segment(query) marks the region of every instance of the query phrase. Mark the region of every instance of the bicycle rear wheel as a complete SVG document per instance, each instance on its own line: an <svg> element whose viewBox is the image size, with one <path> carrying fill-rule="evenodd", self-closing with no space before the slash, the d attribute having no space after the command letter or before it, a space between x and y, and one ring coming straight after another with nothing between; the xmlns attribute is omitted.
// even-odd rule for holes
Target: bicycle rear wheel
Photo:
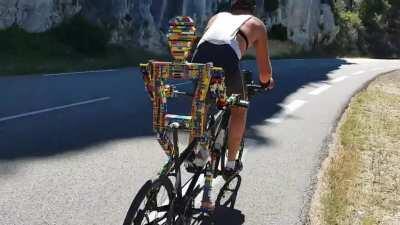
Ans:
<svg viewBox="0 0 400 225"><path fill-rule="evenodd" d="M174 225L196 225L201 224L202 221L201 216L201 209L199 208L195 208L195 200L197 196L201 193L202 189L199 185L198 187L197 186L193 191L193 192L186 196L180 201L174 203L174 209L172 213L174 221Z"/></svg>
<svg viewBox="0 0 400 225"><path fill-rule="evenodd" d="M173 188L172 184L168 178L164 177L161 177L153 181L149 181L141 188L136 196L133 201L128 211L124 221L123 225L167 225L171 224L171 218L170 213L172 206L174 196L173 192Z"/></svg>

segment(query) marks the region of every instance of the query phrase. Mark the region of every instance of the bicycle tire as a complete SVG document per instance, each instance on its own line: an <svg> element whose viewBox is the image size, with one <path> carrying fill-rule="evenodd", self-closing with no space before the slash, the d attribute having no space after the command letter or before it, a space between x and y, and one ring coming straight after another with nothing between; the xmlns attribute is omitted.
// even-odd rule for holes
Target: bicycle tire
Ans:
<svg viewBox="0 0 400 225"><path fill-rule="evenodd" d="M171 210L173 206L173 201L174 197L173 186L171 182L168 178L164 177L160 177L155 180L146 182L141 188L137 194L132 202L130 207L126 215L123 225L171 225ZM158 206L157 196L163 187L166 191L169 202L169 204L161 203L162 205ZM157 217L158 211L159 210L165 211L164 215L160 218ZM152 219L153 215L150 214L153 212L156 214L156 218ZM147 223L142 223L142 222L147 219ZM143 205L145 209L139 209Z"/></svg>
<svg viewBox="0 0 400 225"><path fill-rule="evenodd" d="M224 206L233 209L235 205L239 189L240 189L241 181L241 176L238 174L235 175L230 177L225 183L221 189L218 195L215 203L216 207L219 206Z"/></svg>
<svg viewBox="0 0 400 225"><path fill-rule="evenodd" d="M194 189L194 191L188 196L186 196L185 200L179 204L181 204L180 214L176 214L175 210L172 211L171 218L172 216L174 223L172 224L177 225L194 225L199 224L203 221L199 220L200 216L196 217L193 216L196 214L193 210L195 206L195 200L197 196L201 193L202 189L200 186L199 186ZM175 209L179 206L175 202ZM201 210L199 208L197 214L200 214Z"/></svg>

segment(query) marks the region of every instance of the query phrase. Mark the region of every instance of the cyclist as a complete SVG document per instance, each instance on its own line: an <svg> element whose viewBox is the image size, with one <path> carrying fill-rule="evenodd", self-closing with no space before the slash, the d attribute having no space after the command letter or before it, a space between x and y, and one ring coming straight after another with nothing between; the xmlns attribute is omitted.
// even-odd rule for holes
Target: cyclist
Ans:
<svg viewBox="0 0 400 225"><path fill-rule="evenodd" d="M222 12L215 15L209 20L205 32L198 45L193 55L192 62L199 63L204 63L211 62L216 66L221 67L225 70L227 91L228 96L232 94L240 94L242 99L246 99L246 95L244 87L244 82L240 72L239 61L245 53L248 48L254 47L256 51L256 59L259 70L259 80L261 85L267 89L272 89L274 86L274 81L272 77L272 70L269 56L267 31L266 27L262 21L253 15L256 5L255 0L230 0L230 12ZM236 107L231 109L231 117L228 141L228 161L226 165L227 176L242 170L242 163L236 160L237 155L245 129L246 123L247 109L240 107Z"/></svg>

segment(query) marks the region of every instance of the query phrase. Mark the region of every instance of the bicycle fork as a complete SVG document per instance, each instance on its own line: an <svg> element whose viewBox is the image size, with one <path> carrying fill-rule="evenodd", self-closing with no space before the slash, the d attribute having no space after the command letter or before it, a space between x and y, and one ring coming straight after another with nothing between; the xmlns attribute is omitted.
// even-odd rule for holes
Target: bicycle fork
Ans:
<svg viewBox="0 0 400 225"><path fill-rule="evenodd" d="M172 157L176 158L175 159L175 162L177 162L179 157L178 137L178 132L179 124L171 124L171 126L173 130L173 152ZM175 173L176 177L175 184L175 188L177 192L178 199L182 199L182 190L181 175L180 166L175 166Z"/></svg>

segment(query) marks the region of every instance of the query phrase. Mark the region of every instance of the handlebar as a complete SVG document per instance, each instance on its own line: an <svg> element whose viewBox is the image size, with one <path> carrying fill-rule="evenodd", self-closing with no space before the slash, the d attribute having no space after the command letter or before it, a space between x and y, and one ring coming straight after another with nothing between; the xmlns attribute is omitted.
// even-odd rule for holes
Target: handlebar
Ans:
<svg viewBox="0 0 400 225"><path fill-rule="evenodd" d="M227 104L233 106L248 108L250 103L248 100L242 100L239 95L234 94L230 96L229 96L227 100ZM248 97L250 99L256 94L269 91L269 90L264 88L260 85L259 84L255 84L254 81L251 81L250 84L246 84ZM171 85L173 96L182 96L193 97L194 95L193 93L181 91L175 89L175 86Z"/></svg>
<svg viewBox="0 0 400 225"><path fill-rule="evenodd" d="M182 91L174 90L173 92L174 96L183 96L192 97L195 95L192 93Z"/></svg>
<svg viewBox="0 0 400 225"><path fill-rule="evenodd" d="M257 84L249 84L247 85L246 85L248 89L249 90L257 92L264 92L269 91L269 90L262 87L261 85Z"/></svg>

